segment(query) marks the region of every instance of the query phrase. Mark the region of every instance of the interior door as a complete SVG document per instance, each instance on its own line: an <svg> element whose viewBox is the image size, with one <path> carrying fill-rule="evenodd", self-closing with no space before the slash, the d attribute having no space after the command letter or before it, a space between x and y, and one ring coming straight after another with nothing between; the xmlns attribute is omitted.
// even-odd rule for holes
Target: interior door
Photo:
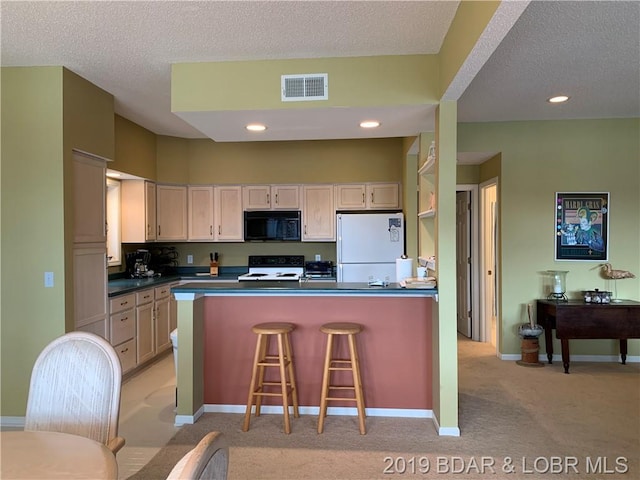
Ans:
<svg viewBox="0 0 640 480"><path fill-rule="evenodd" d="M470 338L472 334L470 307L471 303L471 294L469 286L471 263L470 255L471 239L470 216L470 191L460 191L456 193L456 272L457 294L457 329L460 334Z"/></svg>
<svg viewBox="0 0 640 480"><path fill-rule="evenodd" d="M484 307L483 311L485 336L486 340L494 346L497 346L497 317L498 313L497 290L497 229L498 225L497 218L497 187L494 183L483 188L482 192L482 209L483 269L483 297Z"/></svg>

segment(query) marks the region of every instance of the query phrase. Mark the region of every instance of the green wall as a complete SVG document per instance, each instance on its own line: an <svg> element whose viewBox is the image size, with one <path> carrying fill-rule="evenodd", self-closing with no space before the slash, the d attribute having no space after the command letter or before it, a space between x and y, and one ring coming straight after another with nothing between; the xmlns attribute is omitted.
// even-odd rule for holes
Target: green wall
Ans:
<svg viewBox="0 0 640 480"><path fill-rule="evenodd" d="M460 124L458 128L458 150L463 151L500 151L500 158L492 159L486 169L481 169L481 181L499 174L499 186L501 250L500 254L501 278L500 318L502 342L500 348L503 355L520 353L520 340L516 333L518 324L526 321L526 304L544 296L542 271L551 270L568 270L567 281L570 296L579 298L581 291L593 289L612 290L614 285L601 277L596 262L554 261L554 240L555 228L554 205L556 192L610 192L610 234L609 259L614 267L635 272L638 278L618 281L618 295L623 298L640 299L640 172L639 119L589 120L486 123L478 124ZM618 346L615 340L582 340L571 342L572 355L618 355ZM640 341L629 341L629 355L640 354ZM553 350L561 351L558 344Z"/></svg>
<svg viewBox="0 0 640 480"><path fill-rule="evenodd" d="M408 140L400 138L271 142L219 143L207 139L187 139L158 135L156 144L157 158L157 178L159 182L186 184L260 184L297 183L398 182L415 186L416 171L415 161L406 154ZM246 266L248 254L296 254L311 258L318 254L325 260L336 260L335 242L272 243L258 242L243 243L221 242L173 243L180 255L179 264L185 266L187 255L194 255L194 266L208 266L210 252L217 251L221 256L220 266ZM118 170L134 175L138 165L137 156L119 157ZM140 144L142 131L128 141ZM416 206L406 213L414 219ZM124 265L117 268L111 268L110 273L126 269ZM141 247L139 244L124 247L128 250ZM121 123L116 123L116 133L121 132ZM411 195L407 193L403 200L411 200ZM409 240L408 249L416 248ZM415 228L415 221L408 231ZM147 145L147 151L153 150Z"/></svg>
<svg viewBox="0 0 640 480"><path fill-rule="evenodd" d="M114 151L113 162L109 163L108 168L120 171L124 171L132 175L152 180L156 180L157 175L156 168L157 147L156 142L157 136L152 132L118 115L115 115L113 129L115 131L114 146Z"/></svg>
<svg viewBox="0 0 640 480"><path fill-rule="evenodd" d="M73 328L73 296L72 239L73 217L72 190L73 181L71 164L72 147L105 157L113 156L113 97L62 67L3 67L1 71L2 143L1 213L2 239L1 249L2 265L1 274L2 284L0 308L1 316L1 381L0 408L3 416L24 416L32 366L38 354L51 340ZM44 288L44 271L54 272L54 288Z"/></svg>
<svg viewBox="0 0 640 480"><path fill-rule="evenodd" d="M194 184L309 183L371 182L382 181L401 182L404 160L402 139L398 138L382 139L350 140L329 140L274 142L218 143L209 140L188 140L188 182ZM163 171L159 169L159 176L163 176ZM177 157L174 162L181 161Z"/></svg>
<svg viewBox="0 0 640 480"><path fill-rule="evenodd" d="M65 332L64 240L63 115L63 69L59 67L25 68L1 68L2 145L1 212L2 237L1 250L2 261L1 335L1 410L3 415L23 415L31 370L37 355L49 341ZM54 288L44 288L43 275L46 270L54 273Z"/></svg>
<svg viewBox="0 0 640 480"><path fill-rule="evenodd" d="M212 62L172 64L171 107L173 112L224 111L274 109L282 110L354 106L372 106L426 104L436 104L439 99L439 64L437 55L398 55L361 57L298 59L257 61ZM328 100L308 102L281 102L281 75L292 74L310 74L328 73Z"/></svg>

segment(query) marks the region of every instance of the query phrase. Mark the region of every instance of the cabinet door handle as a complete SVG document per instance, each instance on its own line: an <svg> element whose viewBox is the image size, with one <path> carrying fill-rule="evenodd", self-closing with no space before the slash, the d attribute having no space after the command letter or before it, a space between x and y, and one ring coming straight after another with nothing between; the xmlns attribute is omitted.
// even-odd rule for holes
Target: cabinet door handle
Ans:
<svg viewBox="0 0 640 480"><path fill-rule="evenodd" d="M266 203L269 204L270 202L270 194L267 194L266 197Z"/></svg>
<svg viewBox="0 0 640 480"><path fill-rule="evenodd" d="M374 194L375 193L371 192L371 201L373 204L374 200Z"/></svg>
<svg viewBox="0 0 640 480"><path fill-rule="evenodd" d="M213 235L213 225L210 225L210 235Z"/></svg>
<svg viewBox="0 0 640 480"><path fill-rule="evenodd" d="M128 304L128 301L123 301L125 302L121 302L120 305L120 306L124 306Z"/></svg>
<svg viewBox="0 0 640 480"><path fill-rule="evenodd" d="M121 322L127 321L128 319L128 317L123 317L122 319L121 317Z"/></svg>
<svg viewBox="0 0 640 480"><path fill-rule="evenodd" d="M219 224L218 231L219 236L221 233L221 227Z"/></svg>
<svg viewBox="0 0 640 480"><path fill-rule="evenodd" d="M363 193L362 196L362 201L364 204L365 200L365 193Z"/></svg>
<svg viewBox="0 0 640 480"><path fill-rule="evenodd" d="M120 351L121 354L123 354L127 352L128 352L128 348L124 348L126 349Z"/></svg>
<svg viewBox="0 0 640 480"><path fill-rule="evenodd" d="M162 235L161 234L161 227L162 226L158 225L158 236Z"/></svg>
<svg viewBox="0 0 640 480"><path fill-rule="evenodd" d="M275 202L277 206L278 203L278 194L276 194L275 197Z"/></svg>

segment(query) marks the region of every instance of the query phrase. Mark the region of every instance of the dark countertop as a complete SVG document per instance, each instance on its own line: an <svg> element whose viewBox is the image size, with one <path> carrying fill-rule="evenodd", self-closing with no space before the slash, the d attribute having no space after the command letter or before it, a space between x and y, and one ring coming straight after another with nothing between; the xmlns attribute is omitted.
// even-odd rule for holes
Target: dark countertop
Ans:
<svg viewBox="0 0 640 480"><path fill-rule="evenodd" d="M337 295L344 296L408 296L431 297L437 296L437 289L402 288L398 283L392 283L385 287L370 286L366 283L355 283L316 281L311 280L302 282L290 281L250 281L230 283L220 282L193 282L171 288L173 294L199 294L208 296L217 295L227 296L232 295L246 296L267 295L278 295L283 296L294 295L333 296Z"/></svg>
<svg viewBox="0 0 640 480"><path fill-rule="evenodd" d="M178 275L170 275L148 278L120 278L109 280L108 285L108 296L111 297L131 293L136 291L159 286L164 284L183 281L205 281L210 283L215 282L233 282L237 281L237 274L227 274L216 277L212 277L208 275L202 276L191 274L180 274Z"/></svg>
<svg viewBox="0 0 640 480"><path fill-rule="evenodd" d="M212 284L223 284L228 286L233 283L256 283L254 282L237 282L238 274L246 273L246 269L244 272L237 272L223 273L215 277L193 273L181 273L149 278L113 278L108 281L108 297L112 297L122 295L149 288L154 288L163 284L188 281L192 282ZM323 279L312 279L307 283L335 283L335 277L333 282ZM270 284L274 282L258 282L262 284ZM275 282L278 283L290 283L288 282ZM291 282L297 285L299 282Z"/></svg>

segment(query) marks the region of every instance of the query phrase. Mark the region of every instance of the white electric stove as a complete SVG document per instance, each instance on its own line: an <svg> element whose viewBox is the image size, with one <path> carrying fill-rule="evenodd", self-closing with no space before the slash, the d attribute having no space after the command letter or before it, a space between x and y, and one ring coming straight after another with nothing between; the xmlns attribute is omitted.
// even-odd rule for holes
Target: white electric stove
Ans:
<svg viewBox="0 0 640 480"><path fill-rule="evenodd" d="M304 256L298 255L253 255L248 258L249 270L247 274L239 275L238 281L299 281L304 272Z"/></svg>

